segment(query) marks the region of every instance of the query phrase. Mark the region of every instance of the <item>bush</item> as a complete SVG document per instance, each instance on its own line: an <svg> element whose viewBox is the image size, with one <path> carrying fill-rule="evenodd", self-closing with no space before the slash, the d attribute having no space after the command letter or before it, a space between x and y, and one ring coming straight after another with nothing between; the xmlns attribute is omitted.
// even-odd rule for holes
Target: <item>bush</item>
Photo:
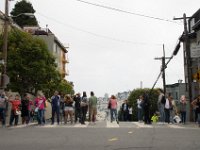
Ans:
<svg viewBox="0 0 200 150"><path fill-rule="evenodd" d="M159 94L158 95L158 91L157 89L153 89L152 92L151 89L145 88L147 89L134 89L131 93L128 98L129 104L129 105L133 106L133 121L137 121L138 120L137 117L137 99L140 97L138 96L145 94L143 93L147 93L149 95L150 107L150 116L152 116L154 112L158 110L157 107L157 102ZM151 91L151 95L150 92L150 90Z"/></svg>

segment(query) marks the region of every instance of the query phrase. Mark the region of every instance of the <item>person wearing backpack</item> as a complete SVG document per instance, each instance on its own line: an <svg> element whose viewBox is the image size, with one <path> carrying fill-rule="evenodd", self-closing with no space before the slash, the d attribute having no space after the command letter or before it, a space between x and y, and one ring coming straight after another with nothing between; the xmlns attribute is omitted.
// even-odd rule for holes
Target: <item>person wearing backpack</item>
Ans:
<svg viewBox="0 0 200 150"><path fill-rule="evenodd" d="M160 114L160 122L164 123L165 121L165 108L166 98L162 89L158 89L159 95L157 105L158 105L158 109Z"/></svg>

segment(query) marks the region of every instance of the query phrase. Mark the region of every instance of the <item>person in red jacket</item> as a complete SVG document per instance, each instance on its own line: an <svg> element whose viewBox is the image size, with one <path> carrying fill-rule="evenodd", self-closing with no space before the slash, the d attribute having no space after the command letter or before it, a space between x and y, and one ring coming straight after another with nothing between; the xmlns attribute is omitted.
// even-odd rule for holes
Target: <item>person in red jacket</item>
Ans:
<svg viewBox="0 0 200 150"><path fill-rule="evenodd" d="M20 107L21 103L20 96L18 95L16 95L14 100L10 100L9 98L9 102L10 102L12 106L11 109L10 122L10 126L12 126L13 124L14 119L15 121L14 125L16 126L18 125L18 121L20 113Z"/></svg>

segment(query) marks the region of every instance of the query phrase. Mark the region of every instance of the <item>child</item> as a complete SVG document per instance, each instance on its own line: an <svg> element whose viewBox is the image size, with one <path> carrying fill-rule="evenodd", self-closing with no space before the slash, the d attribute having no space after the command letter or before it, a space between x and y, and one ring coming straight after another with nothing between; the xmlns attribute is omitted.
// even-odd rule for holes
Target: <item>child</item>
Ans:
<svg viewBox="0 0 200 150"><path fill-rule="evenodd" d="M151 120L153 123L157 123L158 121L158 117L156 113L154 113L154 114L151 119Z"/></svg>

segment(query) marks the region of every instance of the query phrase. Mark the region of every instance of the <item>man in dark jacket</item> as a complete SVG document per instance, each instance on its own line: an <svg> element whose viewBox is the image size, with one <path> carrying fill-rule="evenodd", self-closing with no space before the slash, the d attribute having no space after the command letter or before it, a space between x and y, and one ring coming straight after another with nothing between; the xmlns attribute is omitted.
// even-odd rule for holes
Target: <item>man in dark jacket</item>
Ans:
<svg viewBox="0 0 200 150"><path fill-rule="evenodd" d="M123 116L123 121L128 121L129 112L128 105L128 100L125 100L123 104L122 105L122 109L121 107Z"/></svg>
<svg viewBox="0 0 200 150"><path fill-rule="evenodd" d="M58 92L59 91L55 91L54 96L53 95L51 99L52 111L52 126L54 124L54 120L55 114L56 112L57 118L57 123L58 125L60 120L59 120L60 106L60 96Z"/></svg>
<svg viewBox="0 0 200 150"><path fill-rule="evenodd" d="M74 98L75 104L75 124L77 121L79 117L79 123L80 121L80 113L81 109L80 106L81 98L80 93L77 93Z"/></svg>
<svg viewBox="0 0 200 150"><path fill-rule="evenodd" d="M144 103L143 105L144 113L144 123L147 124L151 124L150 113L150 103L148 94L145 93L143 96L144 100L143 99Z"/></svg>

